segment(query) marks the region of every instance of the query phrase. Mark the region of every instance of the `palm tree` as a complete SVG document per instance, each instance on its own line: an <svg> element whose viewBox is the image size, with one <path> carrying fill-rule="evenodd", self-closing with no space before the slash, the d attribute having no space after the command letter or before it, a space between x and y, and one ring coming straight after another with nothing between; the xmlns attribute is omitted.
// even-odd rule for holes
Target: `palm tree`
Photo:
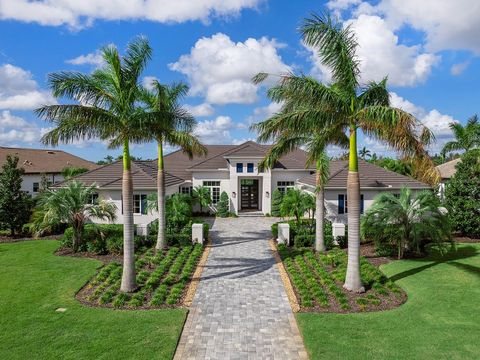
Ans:
<svg viewBox="0 0 480 360"><path fill-rule="evenodd" d="M67 143L75 140L97 138L108 141L110 148L123 147L123 175L122 186L124 233L124 262L121 286L121 292L131 292L137 289L134 262L134 242L133 194L131 168L130 142L138 142L143 140L142 126L151 115L139 110L138 106L141 90L139 79L148 61L151 57L152 50L145 38L139 37L130 43L127 47L125 55L121 56L115 46L110 45L102 49L102 55L105 65L90 74L85 74L78 72L62 72L49 74L49 84L55 97L65 97L79 102L79 104L66 104L46 106L36 110L37 115L53 123L56 127L42 137L42 142L47 145L56 146L61 142Z"/></svg>
<svg viewBox="0 0 480 360"><path fill-rule="evenodd" d="M371 151L369 150L364 146L359 152L360 157L364 160L367 160L365 159L371 157Z"/></svg>
<svg viewBox="0 0 480 360"><path fill-rule="evenodd" d="M163 145L166 144L179 147L184 152L191 158L195 155L206 155L207 150L192 133L197 121L192 116L178 104L179 99L188 93L188 86L183 83L174 84L170 86L161 84L156 80L151 84L155 92L144 90L143 99L152 113L158 115L151 118L151 122L145 125L148 130L145 132L146 140L153 140L157 142L158 156L157 184L158 216L159 223L158 230L156 248L158 250L165 248L167 244L165 238L165 174L163 152Z"/></svg>
<svg viewBox="0 0 480 360"><path fill-rule="evenodd" d="M193 189L193 198L194 202L199 204L200 208L200 212L202 215L203 211L203 207L206 207L210 205L212 201L211 196L210 190L208 187L202 186L198 186Z"/></svg>
<svg viewBox="0 0 480 360"><path fill-rule="evenodd" d="M38 234L40 234L59 224L66 224L72 227L73 231L73 249L76 253L83 242L83 232L85 224L93 219L107 220L111 221L115 220L117 207L113 203L102 200L98 201L94 201L98 188L94 185L87 186L78 181L69 181L66 187L58 189L44 191L40 197L37 210L42 216L36 218L36 222L35 227Z"/></svg>
<svg viewBox="0 0 480 360"><path fill-rule="evenodd" d="M315 123L318 128L340 127L349 137L349 169L347 185L347 193L349 201L348 218L348 259L346 277L344 287L350 291L360 292L365 291L360 280L360 189L358 167L357 130L361 130L370 137L406 154L421 157L428 163L428 158L424 145L429 143L434 135L408 112L389 106L389 93L386 86L387 78L379 82L372 81L365 86L360 87L360 77L359 62L356 56L357 41L350 27L342 28L341 24L336 23L327 15L323 17L313 14L311 18L305 19L300 29L305 43L316 49L318 54L324 65L331 69L333 82L330 86L311 81L305 76L284 76L281 81L288 90L289 103L294 105L290 111L277 115L277 121L287 128L308 133ZM435 171L431 161L431 172Z"/></svg>
<svg viewBox="0 0 480 360"><path fill-rule="evenodd" d="M479 120L477 114L468 119L467 123L464 127L459 123L450 123L449 126L453 133L455 138L455 140L447 142L443 148L442 153L446 155L447 153L460 150L467 151L476 148L480 147L480 125Z"/></svg>
<svg viewBox="0 0 480 360"><path fill-rule="evenodd" d="M310 195L298 189L289 189L284 196L282 203L280 207L281 217L290 216L294 216L298 226L300 223L300 221L304 214L308 211L309 203L309 199Z"/></svg>
<svg viewBox="0 0 480 360"><path fill-rule="evenodd" d="M399 198L388 192L384 192L376 197L373 204L362 219L362 235L380 242L384 241L391 242L396 245L398 259L403 258L405 250L413 250L419 253L424 242L429 241L437 243L441 248L444 242L451 239L451 229L448 215L441 210L440 200L430 191L425 191L415 194L408 188L402 188Z"/></svg>

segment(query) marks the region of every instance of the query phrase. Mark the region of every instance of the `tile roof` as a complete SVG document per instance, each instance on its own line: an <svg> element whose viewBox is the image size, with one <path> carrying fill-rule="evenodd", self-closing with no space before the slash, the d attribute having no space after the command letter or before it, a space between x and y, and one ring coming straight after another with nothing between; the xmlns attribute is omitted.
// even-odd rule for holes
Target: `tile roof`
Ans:
<svg viewBox="0 0 480 360"><path fill-rule="evenodd" d="M462 160L459 158L452 160L445 163L437 166L436 168L438 171L442 179L449 179L454 176L456 172L456 168L457 164Z"/></svg>
<svg viewBox="0 0 480 360"><path fill-rule="evenodd" d="M415 188L427 189L431 187L426 184L409 177L390 171L378 166L362 160L359 161L360 188L400 188L404 186ZM332 161L330 164L330 177L326 186L325 189L346 188L347 184L348 170L348 160L342 160L340 161ZM299 180L300 183L312 186L315 186L315 174L311 174Z"/></svg>
<svg viewBox="0 0 480 360"><path fill-rule="evenodd" d="M4 164L8 155L16 155L19 159L18 166L24 168L26 174L32 173L60 173L64 168L71 167L77 167L86 168L91 171L99 166L94 163L86 160L61 150L38 149L18 148L0 147L0 167Z"/></svg>

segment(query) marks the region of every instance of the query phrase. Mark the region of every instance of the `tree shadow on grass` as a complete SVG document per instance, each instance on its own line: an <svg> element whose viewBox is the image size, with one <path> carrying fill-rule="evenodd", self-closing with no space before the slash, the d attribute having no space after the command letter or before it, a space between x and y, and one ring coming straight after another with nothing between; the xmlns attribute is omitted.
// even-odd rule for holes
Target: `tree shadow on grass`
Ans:
<svg viewBox="0 0 480 360"><path fill-rule="evenodd" d="M454 266L458 268L480 276L480 268L475 266L461 263L455 260L459 260L473 257L479 254L479 250L475 247L471 246L465 246L451 250L443 255L436 249L432 249L431 254L427 258L419 260L413 260L420 262L428 262L428 263L399 273L392 276L388 279L395 281L414 275L420 272L440 264L446 263Z"/></svg>

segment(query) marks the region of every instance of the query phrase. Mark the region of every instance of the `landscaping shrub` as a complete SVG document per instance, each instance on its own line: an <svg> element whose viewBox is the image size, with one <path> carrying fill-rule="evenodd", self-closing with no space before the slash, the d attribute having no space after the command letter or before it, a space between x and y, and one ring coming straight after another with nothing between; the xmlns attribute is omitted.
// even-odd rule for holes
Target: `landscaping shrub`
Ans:
<svg viewBox="0 0 480 360"><path fill-rule="evenodd" d="M297 248L308 247L312 247L315 241L315 235L305 234L299 234L301 235L297 235L294 239L294 246Z"/></svg>
<svg viewBox="0 0 480 360"><path fill-rule="evenodd" d="M277 189L273 191L272 196L271 212L271 216L278 217L280 216L280 209L283 198L283 195L281 191Z"/></svg>
<svg viewBox="0 0 480 360"><path fill-rule="evenodd" d="M217 205L217 216L224 218L229 216L229 199L228 194L224 191L220 194L220 199Z"/></svg>
<svg viewBox="0 0 480 360"><path fill-rule="evenodd" d="M468 236L474 238L480 238L480 149L477 149L469 151L462 156L461 162L456 165L457 170L455 174L446 186L445 191L445 203L449 211L448 215L452 222L453 228L464 236Z"/></svg>

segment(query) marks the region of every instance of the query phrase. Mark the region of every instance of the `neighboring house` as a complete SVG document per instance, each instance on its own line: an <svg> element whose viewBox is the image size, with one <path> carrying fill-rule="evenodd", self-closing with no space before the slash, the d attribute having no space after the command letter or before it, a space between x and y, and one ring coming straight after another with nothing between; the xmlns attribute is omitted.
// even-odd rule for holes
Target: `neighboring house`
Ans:
<svg viewBox="0 0 480 360"><path fill-rule="evenodd" d="M17 156L19 158L18 167L24 168L25 172L23 177L22 190L36 196L40 188L42 180L43 175L49 184L54 184L64 180L61 174L62 170L69 167L85 168L91 171L99 166L96 164L60 150L37 149L19 148L0 147L0 173L2 165L6 162L7 155Z"/></svg>
<svg viewBox="0 0 480 360"><path fill-rule="evenodd" d="M301 150L297 150L281 158L271 170L259 171L258 164L264 157L270 147L249 141L240 145L207 145L208 156L191 158L179 150L165 156L166 184L166 194L171 195L175 193L190 193L195 186L208 186L211 191L213 207L218 203L221 194L224 190L230 198L230 210L236 214L247 212L270 213L272 192L277 189L283 192L296 187L312 192L314 191L315 172L314 168L305 169L306 153ZM403 185L418 189L427 189L427 185L360 160L360 176L365 209L370 205L373 197L381 191L392 191L398 193ZM147 212L147 195L156 192L157 170L156 161L132 161L132 173L134 193L134 215L136 224L149 224L156 216ZM96 183L99 187L99 196L116 204L118 209L118 222L123 224L121 187L122 183L122 163L119 161L80 175L75 178L87 184ZM327 186L326 199L332 216L342 221L347 218L344 214L348 211L348 201L346 197L346 178L348 170L346 161L333 161L331 165L331 178Z"/></svg>
<svg viewBox="0 0 480 360"><path fill-rule="evenodd" d="M414 179L385 169L381 167L359 159L359 169L361 200L360 207L362 214L371 206L376 195L385 191L400 195L400 191L402 187L407 187L414 190L421 190L430 189L430 186ZM330 176L325 188L325 204L327 212L326 217L333 222L347 223L348 205L347 190L348 164L348 160L343 160L339 161L331 161L330 166ZM314 193L315 189L315 173L298 180L298 184L301 189L309 192Z"/></svg>
<svg viewBox="0 0 480 360"><path fill-rule="evenodd" d="M436 168L439 173L441 180L439 186L439 194L440 198L444 199L445 187L445 186L455 174L457 169L456 168L457 164L462 160L459 158L452 160L437 166Z"/></svg>

